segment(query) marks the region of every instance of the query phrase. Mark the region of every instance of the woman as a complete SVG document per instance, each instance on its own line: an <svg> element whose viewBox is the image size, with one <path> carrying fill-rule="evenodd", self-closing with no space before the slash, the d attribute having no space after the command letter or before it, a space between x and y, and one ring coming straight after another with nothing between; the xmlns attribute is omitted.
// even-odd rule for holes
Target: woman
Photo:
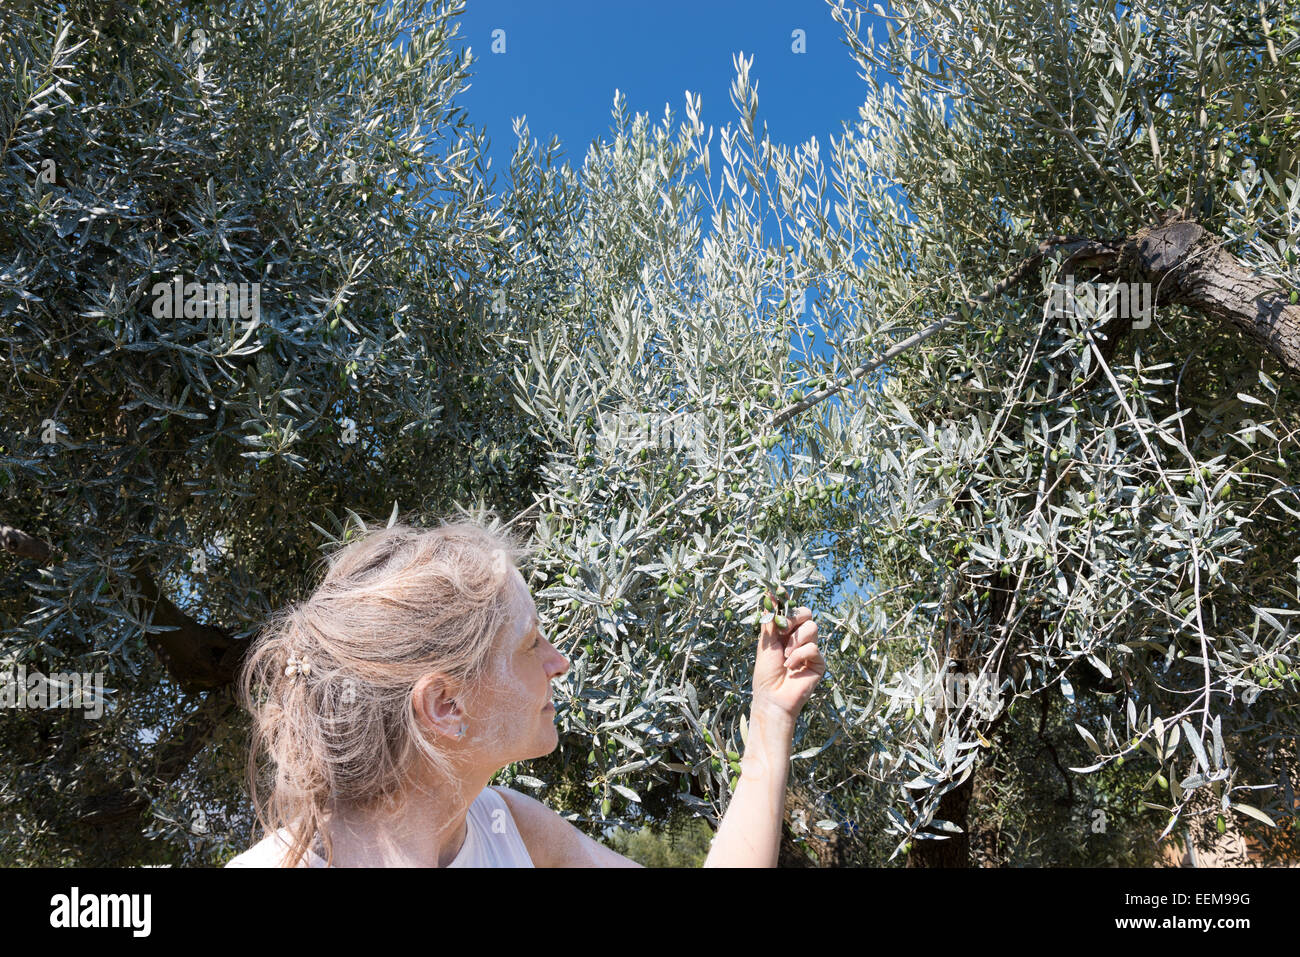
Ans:
<svg viewBox="0 0 1300 957"><path fill-rule="evenodd" d="M256 639L240 677L241 701L254 717L249 786L265 838L226 866L638 866L595 841L535 799L488 782L504 765L549 754L558 745L551 681L567 672L568 662L541 633L535 604L515 563L526 553L515 538L462 520L429 530L400 525L374 530L330 555L326 576L310 599L278 612ZM753 681L753 699L741 776L704 866L776 866L793 725L825 669L810 611L800 607L780 634L771 622L762 626ZM264 754L271 764L269 780L259 785L258 764Z"/></svg>

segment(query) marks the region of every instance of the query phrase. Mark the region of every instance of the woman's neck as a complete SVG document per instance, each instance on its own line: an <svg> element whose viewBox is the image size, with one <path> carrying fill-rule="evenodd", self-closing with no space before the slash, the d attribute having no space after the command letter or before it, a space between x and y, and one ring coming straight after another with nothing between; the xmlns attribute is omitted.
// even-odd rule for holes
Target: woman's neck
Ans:
<svg viewBox="0 0 1300 957"><path fill-rule="evenodd" d="M468 837L467 810L487 784L490 777L481 782L429 781L408 787L393 812L381 807L365 809L340 804L331 809L325 825L332 843L333 865L337 867L446 867L456 859Z"/></svg>

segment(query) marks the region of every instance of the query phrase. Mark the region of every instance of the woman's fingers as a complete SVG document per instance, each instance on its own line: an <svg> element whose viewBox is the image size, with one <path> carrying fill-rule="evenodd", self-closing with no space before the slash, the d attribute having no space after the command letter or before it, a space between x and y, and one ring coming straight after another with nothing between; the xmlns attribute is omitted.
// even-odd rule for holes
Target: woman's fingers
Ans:
<svg viewBox="0 0 1300 957"><path fill-rule="evenodd" d="M789 623L789 628L792 629L807 621L811 620L812 616L811 610L806 607L799 607L789 611L787 615Z"/></svg>
<svg viewBox="0 0 1300 957"><path fill-rule="evenodd" d="M796 672L807 666L815 670L824 671L825 664L815 643L807 643L793 650L786 659L785 666L791 672Z"/></svg>
<svg viewBox="0 0 1300 957"><path fill-rule="evenodd" d="M809 617L795 628L789 642L784 649L787 657L799 648L815 641L818 634L818 625Z"/></svg>

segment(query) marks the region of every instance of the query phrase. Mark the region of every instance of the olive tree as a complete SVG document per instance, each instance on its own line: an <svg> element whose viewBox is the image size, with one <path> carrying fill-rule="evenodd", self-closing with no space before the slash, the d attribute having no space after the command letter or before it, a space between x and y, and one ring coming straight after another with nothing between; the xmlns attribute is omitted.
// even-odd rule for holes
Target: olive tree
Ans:
<svg viewBox="0 0 1300 957"><path fill-rule="evenodd" d="M1114 800L1159 814L1155 840L1192 815L1258 832L1294 822L1296 658L1297 375L1300 369L1295 242L1300 225L1297 135L1287 91L1296 56L1296 24L1275 5L1014 3L896 4L887 41L862 36L860 12L834 7L868 86L859 117L832 146L829 172L815 139L791 151L756 128L757 98L742 57L732 93L741 121L719 131L722 194L705 198L688 174L712 161L694 97L679 133L617 114L616 139L588 151L581 214L571 236L571 310L582 322L547 325L532 335L515 393L548 447L547 491L533 509L543 556L536 573L551 627L575 652L554 795L580 820L660 814L675 801L713 817L735 781L753 628L765 587L780 586L818 609L832 674L799 733L797 774L850 802L918 865L967 863L973 788L1019 704L1065 713L1091 758L1059 770L1085 780L1070 814L1081 844ZM811 322L826 331L829 356L808 348ZM1147 851L1111 849L1108 859L1133 863Z"/></svg>
<svg viewBox="0 0 1300 957"><path fill-rule="evenodd" d="M927 325L892 358L886 394L864 391L873 499L886 504L883 538L866 546L880 587L876 641L911 643L919 658L903 687L918 698L890 725L910 746L882 756L870 774L904 777L893 828L915 846L917 863L964 863L970 795L991 735L1021 697L1059 695L1093 756L1071 770L1084 775L1137 760L1148 778L1145 805L1164 815L1162 837L1186 814L1228 817L1249 833L1295 822L1297 553L1291 530L1298 513L1296 432L1300 341L1296 242L1300 229L1300 123L1295 123L1293 88L1300 27L1281 5L1029 3L896 3L885 42L861 33L860 11L835 10L870 88L859 123L842 147L844 193L876 232L857 289L872 298L873 323ZM959 701L936 691L955 675L998 694Z"/></svg>
<svg viewBox="0 0 1300 957"><path fill-rule="evenodd" d="M302 597L319 548L353 532L345 513L448 515L457 503L515 512L532 501L541 455L502 385L511 356L498 347L494 293L504 282L542 307L560 294L540 235L565 216L566 189L521 138L512 189L494 198L486 180L485 140L455 104L468 75L469 51L453 49L461 4L327 2L244 6L152 2L112 5L74 1L11 6L0 12L0 350L6 358L0 430L0 672L100 675L107 703L99 716L88 707L5 710L0 716L0 840L7 860L24 863L195 862L217 858L249 839L243 724L230 687L249 638L279 604Z"/></svg>

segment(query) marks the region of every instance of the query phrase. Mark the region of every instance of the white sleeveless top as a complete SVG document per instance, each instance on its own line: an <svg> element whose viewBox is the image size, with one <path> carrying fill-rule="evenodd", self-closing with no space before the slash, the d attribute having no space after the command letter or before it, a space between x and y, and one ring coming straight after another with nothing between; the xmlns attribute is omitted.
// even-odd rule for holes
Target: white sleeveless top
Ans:
<svg viewBox="0 0 1300 957"><path fill-rule="evenodd" d="M466 836L460 851L448 867L473 868L513 868L534 866L505 799L490 785L482 791L468 809L466 820ZM290 840L287 828L265 838L227 863L225 867L279 867L289 846ZM299 866L326 867L325 859L309 849Z"/></svg>

